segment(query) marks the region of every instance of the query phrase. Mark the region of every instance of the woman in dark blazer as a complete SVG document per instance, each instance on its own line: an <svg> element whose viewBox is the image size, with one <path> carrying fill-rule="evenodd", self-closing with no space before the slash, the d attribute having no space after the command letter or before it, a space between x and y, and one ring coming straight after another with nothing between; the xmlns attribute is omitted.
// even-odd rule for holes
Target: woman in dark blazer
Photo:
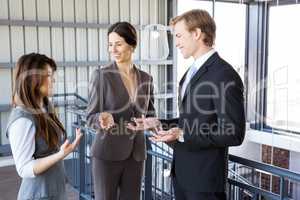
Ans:
<svg viewBox="0 0 300 200"><path fill-rule="evenodd" d="M95 70L92 75L87 113L87 120L88 126L97 130L97 134L92 147L94 187L95 197L96 200L113 200L117 199L126 200L136 200L140 199L141 182L144 168L144 162L146 158L145 137L141 128L134 131L128 127L128 123L132 123L132 119L144 116L154 116L155 111L154 106L152 76L140 70L133 64L132 55L137 44L137 36L135 28L130 24L126 22L119 22L112 25L108 31L108 36L109 52L114 62L103 68Z"/></svg>

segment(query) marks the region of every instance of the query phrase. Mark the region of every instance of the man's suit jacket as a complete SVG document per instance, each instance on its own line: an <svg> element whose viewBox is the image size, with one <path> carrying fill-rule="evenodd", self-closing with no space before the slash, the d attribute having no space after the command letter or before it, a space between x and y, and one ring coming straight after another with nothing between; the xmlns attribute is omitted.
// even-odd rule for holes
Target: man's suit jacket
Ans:
<svg viewBox="0 0 300 200"><path fill-rule="evenodd" d="M179 128L183 129L184 135L184 142L177 141L173 144L174 150L172 169L172 175L176 177L178 184L187 191L196 192L224 192L227 178L228 152L228 147L233 146L240 145L244 139L245 129L245 122L243 92L243 84L239 76L232 67L232 66L225 61L215 52L200 68L189 82L183 98L179 96L179 119L169 121L168 126L176 124ZM179 94L185 77L179 83Z"/></svg>
<svg viewBox="0 0 300 200"><path fill-rule="evenodd" d="M90 86L89 101L87 111L87 122L88 126L98 131L92 149L92 155L99 159L113 161L125 160L132 155L135 160L142 161L146 159L145 142L145 135L141 132L135 133L126 128L127 123L130 122L133 117L139 117L143 114L146 116L154 116L155 112L154 107L153 89L152 78L149 74L140 70L134 66L137 77L137 96L134 102L131 101L125 85L124 85L116 63L115 62L105 67L94 71L92 77ZM108 131L106 131L100 128L99 119L100 112L107 112L112 113L116 126Z"/></svg>

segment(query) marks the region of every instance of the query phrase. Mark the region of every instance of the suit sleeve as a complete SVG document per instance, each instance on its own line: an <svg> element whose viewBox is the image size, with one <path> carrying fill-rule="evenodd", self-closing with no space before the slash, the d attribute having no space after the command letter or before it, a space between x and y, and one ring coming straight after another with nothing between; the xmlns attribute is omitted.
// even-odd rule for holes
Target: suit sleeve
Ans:
<svg viewBox="0 0 300 200"><path fill-rule="evenodd" d="M87 109L87 124L90 128L95 129L100 129L99 118L100 113L103 112L104 90L103 92L103 77L100 69L98 69L93 72L92 77L90 82L89 97Z"/></svg>
<svg viewBox="0 0 300 200"><path fill-rule="evenodd" d="M243 88L243 84L238 74L234 73L229 70L223 70L216 79L216 85L220 95L218 98L211 98L215 109L215 113L217 118L217 122L211 125L210 131L206 134L200 134L199 132L190 134L184 134L184 138L185 142L190 150L195 151L202 149L211 148L219 148L223 147L236 146L240 145L243 141L245 134L245 118L244 105Z"/></svg>

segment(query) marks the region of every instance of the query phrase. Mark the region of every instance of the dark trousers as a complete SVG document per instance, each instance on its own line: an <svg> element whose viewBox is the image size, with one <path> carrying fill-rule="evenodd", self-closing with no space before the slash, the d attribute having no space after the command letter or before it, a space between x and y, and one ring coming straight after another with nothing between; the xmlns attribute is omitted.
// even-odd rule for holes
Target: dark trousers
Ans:
<svg viewBox="0 0 300 200"><path fill-rule="evenodd" d="M224 192L204 192L206 193L198 192L192 192L184 190L178 183L178 182L176 179L176 177L172 177L174 189L175 197L176 200L226 200L226 193Z"/></svg>
<svg viewBox="0 0 300 200"><path fill-rule="evenodd" d="M142 161L136 161L131 157L126 160L122 161L107 161L94 158L93 159L92 167L94 183L94 188L95 200L140 200L141 184L142 179L144 162Z"/></svg>

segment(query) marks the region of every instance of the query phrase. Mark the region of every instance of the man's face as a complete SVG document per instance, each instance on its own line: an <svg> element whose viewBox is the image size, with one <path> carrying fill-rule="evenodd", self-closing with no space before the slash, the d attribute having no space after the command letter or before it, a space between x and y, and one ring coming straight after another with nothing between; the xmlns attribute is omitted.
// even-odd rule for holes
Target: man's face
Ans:
<svg viewBox="0 0 300 200"><path fill-rule="evenodd" d="M197 42L195 39L195 35L193 32L189 32L185 23L182 19L181 21L178 21L174 26L175 43L177 48L179 49L185 59L189 58L190 56L194 56L195 53L197 49Z"/></svg>

